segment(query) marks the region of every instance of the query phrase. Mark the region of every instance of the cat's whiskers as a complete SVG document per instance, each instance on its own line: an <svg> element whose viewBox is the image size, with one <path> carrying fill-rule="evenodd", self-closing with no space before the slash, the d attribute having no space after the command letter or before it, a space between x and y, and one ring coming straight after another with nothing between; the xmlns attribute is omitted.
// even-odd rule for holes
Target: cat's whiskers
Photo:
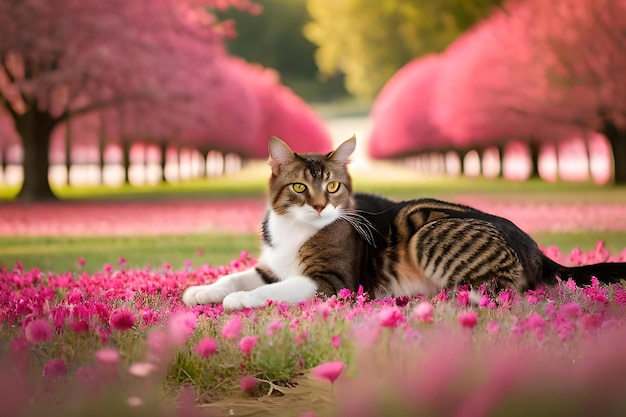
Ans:
<svg viewBox="0 0 626 417"><path fill-rule="evenodd" d="M343 211L338 214L338 219L347 221L357 232L364 239L368 242L371 246L376 247L374 236L372 231L375 230L374 226L370 223L368 219L361 215L355 212L347 212Z"/></svg>

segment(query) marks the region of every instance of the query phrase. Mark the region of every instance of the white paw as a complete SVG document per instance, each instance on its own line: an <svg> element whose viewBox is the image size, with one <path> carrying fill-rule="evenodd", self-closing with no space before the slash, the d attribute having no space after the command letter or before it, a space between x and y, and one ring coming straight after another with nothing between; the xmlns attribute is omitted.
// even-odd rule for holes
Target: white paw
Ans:
<svg viewBox="0 0 626 417"><path fill-rule="evenodd" d="M215 284L206 285L193 286L186 289L182 296L182 300L186 305L190 306L221 303L227 295L231 293L231 289L223 285Z"/></svg>
<svg viewBox="0 0 626 417"><path fill-rule="evenodd" d="M251 308L263 306L266 304L266 300L262 299L255 295L251 292L245 291L238 291L230 294L224 298L223 302L223 306L225 311L232 310L240 310L244 308Z"/></svg>

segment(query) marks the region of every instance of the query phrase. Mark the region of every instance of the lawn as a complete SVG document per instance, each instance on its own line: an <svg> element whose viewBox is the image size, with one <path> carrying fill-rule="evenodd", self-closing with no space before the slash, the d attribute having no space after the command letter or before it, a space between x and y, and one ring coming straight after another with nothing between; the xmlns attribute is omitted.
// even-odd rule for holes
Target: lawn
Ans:
<svg viewBox="0 0 626 417"><path fill-rule="evenodd" d="M382 416L624 415L626 386L614 383L626 373L622 344L626 337L626 290L620 284L577 287L571 281L519 295L508 291L494 293L481 289L481 300L472 302L466 289L442 293L430 299L422 297L370 300L367 294L344 292L328 300L316 299L295 305L272 303L263 308L225 313L220 305L188 308L180 302L181 291L189 285L210 282L225 274L253 266L258 255L258 235L247 226L234 233L201 232L178 234L159 234L159 215L134 230L146 230L144 234L106 236L107 223L91 236L87 227L80 235L64 236L65 226L54 228L56 235L0 237L0 416L193 416L197 415ZM471 202L508 213L526 225L541 246L557 246L546 251L557 260L574 264L624 260L626 229L621 227L626 199L623 189L580 184L510 183L499 180L425 179L403 170L400 182L387 168L355 176L355 188L401 199L428 196ZM252 221L258 214L253 203L244 216L240 199L262 199L266 180L259 173L253 180L233 177L210 181L192 181L175 187L59 189L57 193L68 201L44 208L52 211L44 222L54 222L54 209L104 205L125 228L156 214L147 212L145 202L164 209L164 217L174 216L183 228L187 214L173 210L183 206L212 216L224 197L234 198L230 216L220 217L218 223ZM5 214L25 207L8 203ZM11 190L0 189L0 195L11 196Z"/></svg>

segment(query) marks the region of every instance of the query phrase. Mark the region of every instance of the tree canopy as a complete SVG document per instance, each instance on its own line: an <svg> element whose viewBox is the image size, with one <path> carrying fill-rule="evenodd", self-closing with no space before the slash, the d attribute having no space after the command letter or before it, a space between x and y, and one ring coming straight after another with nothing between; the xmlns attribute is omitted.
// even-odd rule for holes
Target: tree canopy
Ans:
<svg viewBox="0 0 626 417"><path fill-rule="evenodd" d="M550 2L539 0L516 0L508 3L498 12L460 37L441 54L437 78L429 85L430 93L428 102L412 99L413 118L408 118L400 111L384 120L385 125L401 124L396 130L429 114L427 122L435 125L444 134L439 149L447 148L451 142L458 148L479 147L503 144L516 138L530 143L555 142L594 132L603 134L611 145L614 158L615 182L626 183L626 165L620 162L626 159L626 72L626 3L615 0L557 0ZM393 99L396 103L424 92L418 79L421 72L404 70L395 77L407 76L410 81L403 81L406 88ZM416 129L406 129L412 133L412 146L407 148L405 139L388 138L388 141L403 140L402 151L432 148L432 139L421 137ZM386 86L374 105L374 111L390 98ZM428 60L415 60L410 67L424 67ZM393 78L387 85L393 85L399 81Z"/></svg>
<svg viewBox="0 0 626 417"><path fill-rule="evenodd" d="M440 1L418 0L390 0L386 1L354 0L335 1L331 0L308 0L307 6L313 21L305 27L305 36L318 46L315 56L321 74L332 75L338 72L345 74L346 89L356 96L374 97L388 79L401 67L414 58L433 52L441 51L460 34L486 15L496 6L501 4L504 0L444 0Z"/></svg>

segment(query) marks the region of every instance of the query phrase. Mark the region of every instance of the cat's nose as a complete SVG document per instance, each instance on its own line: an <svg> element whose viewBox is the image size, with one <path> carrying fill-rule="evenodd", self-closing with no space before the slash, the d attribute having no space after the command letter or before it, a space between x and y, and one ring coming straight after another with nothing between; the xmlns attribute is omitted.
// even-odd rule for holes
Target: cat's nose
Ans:
<svg viewBox="0 0 626 417"><path fill-rule="evenodd" d="M322 205L313 205L312 207L319 213L317 214L321 213L321 211L326 207Z"/></svg>

